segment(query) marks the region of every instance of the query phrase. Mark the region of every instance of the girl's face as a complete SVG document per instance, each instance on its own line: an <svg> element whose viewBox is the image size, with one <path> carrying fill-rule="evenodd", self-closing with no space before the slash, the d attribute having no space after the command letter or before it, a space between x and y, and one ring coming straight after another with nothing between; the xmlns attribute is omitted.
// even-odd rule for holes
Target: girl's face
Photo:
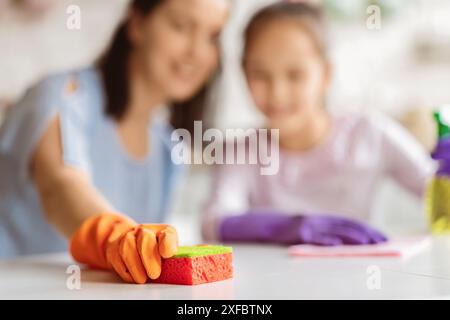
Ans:
<svg viewBox="0 0 450 320"><path fill-rule="evenodd" d="M297 131L310 121L314 121L321 112L323 116L323 104L329 77L329 70L328 65L324 59L319 53L313 40L304 28L297 21L286 19L285 20L273 21L257 30L251 35L244 58L244 70L250 90L256 105L266 115L270 128L279 128L281 133Z"/></svg>
<svg viewBox="0 0 450 320"><path fill-rule="evenodd" d="M218 41L220 33L227 19L230 4L228 0L163 0L161 4L147 16L141 17L135 14L131 20L129 31L129 35L144 75L161 94L171 101L181 101L190 98L208 81L218 66L219 60L219 52Z"/></svg>

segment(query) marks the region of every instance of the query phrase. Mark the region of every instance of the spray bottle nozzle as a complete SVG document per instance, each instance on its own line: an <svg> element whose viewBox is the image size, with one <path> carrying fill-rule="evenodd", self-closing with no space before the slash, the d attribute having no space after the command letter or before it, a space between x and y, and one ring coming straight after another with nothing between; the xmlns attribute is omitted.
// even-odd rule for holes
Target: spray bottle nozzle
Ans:
<svg viewBox="0 0 450 320"><path fill-rule="evenodd" d="M438 112L437 110L434 114L435 119L438 127L438 131L439 139L441 139L450 138L450 105L447 105L440 108Z"/></svg>

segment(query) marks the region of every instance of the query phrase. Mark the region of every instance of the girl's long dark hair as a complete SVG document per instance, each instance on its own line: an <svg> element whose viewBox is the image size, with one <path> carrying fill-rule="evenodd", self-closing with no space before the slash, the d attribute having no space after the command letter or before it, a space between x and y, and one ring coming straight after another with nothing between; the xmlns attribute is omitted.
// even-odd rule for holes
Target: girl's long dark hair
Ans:
<svg viewBox="0 0 450 320"><path fill-rule="evenodd" d="M112 39L110 46L98 62L98 67L102 76L105 91L106 101L105 111L107 115L116 120L120 120L126 113L129 99L128 74L128 59L132 46L127 33L128 25L128 21L124 21L117 29ZM212 85L210 80L194 97L187 101L172 104L170 107L171 111L170 122L174 129L186 129L193 133L194 121L205 119L204 118L210 90ZM130 5L132 10L146 16L165 0L133 0Z"/></svg>

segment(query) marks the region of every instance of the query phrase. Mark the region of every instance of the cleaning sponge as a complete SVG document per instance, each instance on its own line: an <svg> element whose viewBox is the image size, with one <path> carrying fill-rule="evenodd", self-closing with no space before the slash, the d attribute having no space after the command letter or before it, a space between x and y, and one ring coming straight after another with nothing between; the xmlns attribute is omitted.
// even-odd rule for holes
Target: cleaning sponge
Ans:
<svg viewBox="0 0 450 320"><path fill-rule="evenodd" d="M160 277L154 283L193 285L224 280L233 277L232 256L232 248L223 246L201 245L196 246L185 246L179 247L177 254L173 257L162 261L162 269Z"/></svg>

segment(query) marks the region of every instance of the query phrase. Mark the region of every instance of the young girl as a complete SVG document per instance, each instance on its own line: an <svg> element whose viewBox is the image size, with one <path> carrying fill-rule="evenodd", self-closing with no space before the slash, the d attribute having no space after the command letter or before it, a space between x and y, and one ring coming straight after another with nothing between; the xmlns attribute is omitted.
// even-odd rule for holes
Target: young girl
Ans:
<svg viewBox="0 0 450 320"><path fill-rule="evenodd" d="M128 15L115 34L110 47L97 66L49 77L31 89L17 105L12 107L0 132L0 257L60 251L67 249L67 238L70 242L70 251L75 260L98 268L114 270L127 282L144 283L149 279L156 279L161 271L161 257L169 257L176 252L178 243L176 230L170 226L158 224L140 225L133 221L159 223L164 219L175 186L179 178L178 169L171 160L171 127L191 129L194 120L201 120L202 102L209 83L216 73L219 61L218 37L227 19L230 4L228 0L132 0ZM171 106L171 124L156 120L156 113L160 106Z"/></svg>
<svg viewBox="0 0 450 320"><path fill-rule="evenodd" d="M321 11L317 8L304 3L289 3L284 2L272 5L263 9L253 17L245 32L245 45L243 57L243 67L250 90L256 105L266 118L268 128L280 129L279 173L271 176L262 176L257 165L228 165L216 167L212 194L206 208L203 221L203 235L207 240L238 241L253 241L283 243L311 243L323 245L376 243L385 240L385 236L362 223L368 221L373 198L378 184L383 177L389 176L418 197L423 195L427 177L431 172L431 161L428 156L402 128L385 118L356 115L334 118L330 116L324 103L331 74L331 67L327 58L326 45Z"/></svg>

